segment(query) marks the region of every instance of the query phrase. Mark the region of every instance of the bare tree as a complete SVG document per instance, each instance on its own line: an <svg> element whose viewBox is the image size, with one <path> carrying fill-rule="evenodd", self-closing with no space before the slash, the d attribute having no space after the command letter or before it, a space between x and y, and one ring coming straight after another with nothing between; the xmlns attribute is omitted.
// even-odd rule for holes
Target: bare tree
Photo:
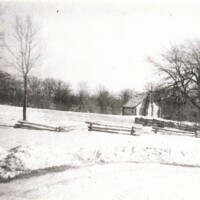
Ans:
<svg viewBox="0 0 200 200"><path fill-rule="evenodd" d="M185 44L180 46L173 47L168 51L166 53L162 54L162 61L158 62L157 62L150 58L148 58L150 62L154 65L161 74L164 75L164 79L163 83L165 82L167 85L172 86L178 88L179 92L187 99L200 111L200 42L190 43L189 42Z"/></svg>
<svg viewBox="0 0 200 200"><path fill-rule="evenodd" d="M101 86L100 86L97 93L97 103L100 109L100 113L107 114L109 105L110 95L109 91L105 88Z"/></svg>
<svg viewBox="0 0 200 200"><path fill-rule="evenodd" d="M70 106L70 92L71 94L70 84L64 82L60 80L58 80L57 82L56 80L55 96L54 103L55 101L56 109L61 110L69 110Z"/></svg>
<svg viewBox="0 0 200 200"><path fill-rule="evenodd" d="M145 86L145 92L147 95L149 99L149 103L151 110L150 108L151 112L151 114L150 112L151 117L153 117L154 109L153 101L154 102L155 100L154 99L156 91L161 91L159 90L165 89L157 83L153 82L148 82ZM161 116L161 113L160 114Z"/></svg>
<svg viewBox="0 0 200 200"><path fill-rule="evenodd" d="M78 87L78 95L77 93L79 104L79 111L84 112L82 111L87 112L89 111L89 90L86 82L79 82Z"/></svg>
<svg viewBox="0 0 200 200"><path fill-rule="evenodd" d="M125 103L126 103L133 97L134 91L133 91L129 89L124 89L126 90L122 90L119 95L120 95L121 101L123 106Z"/></svg>
<svg viewBox="0 0 200 200"><path fill-rule="evenodd" d="M3 57L2 55L3 49L4 44L3 46L4 40L4 30L5 32L4 28L4 24L3 15L6 8L5 7L1 2L0 4L0 59L4 58Z"/></svg>
<svg viewBox="0 0 200 200"><path fill-rule="evenodd" d="M27 90L28 76L31 70L38 65L41 58L41 47L40 42L38 37L39 35L39 31L40 31L34 24L32 19L28 16L25 18L21 18L17 17L15 18L15 22L12 28L13 31L11 35L11 38L9 38L9 41L5 42L5 48L7 51L9 55L7 62L10 66L16 69L23 77L23 86L24 90L23 101L23 120L27 120L26 108L27 110Z"/></svg>
<svg viewBox="0 0 200 200"><path fill-rule="evenodd" d="M42 96L42 80L34 76L29 76L28 81L28 94L27 101L29 102L29 106L32 105L30 106L37 107L41 107L42 100L41 102Z"/></svg>

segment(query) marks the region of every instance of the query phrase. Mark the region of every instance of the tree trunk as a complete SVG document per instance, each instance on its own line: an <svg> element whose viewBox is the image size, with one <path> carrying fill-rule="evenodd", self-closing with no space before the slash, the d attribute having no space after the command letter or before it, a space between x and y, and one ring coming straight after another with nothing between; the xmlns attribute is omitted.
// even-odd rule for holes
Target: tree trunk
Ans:
<svg viewBox="0 0 200 200"><path fill-rule="evenodd" d="M163 104L163 100L161 100L161 103L159 111L159 117L162 118L162 114Z"/></svg>
<svg viewBox="0 0 200 200"><path fill-rule="evenodd" d="M151 110L150 113L151 111L150 116L153 117L153 111L154 113L153 106L153 102L152 95L152 91L151 89L149 96L150 106Z"/></svg>
<svg viewBox="0 0 200 200"><path fill-rule="evenodd" d="M23 120L26 121L27 119L26 110L27 112L27 75L24 75L24 89L23 104Z"/></svg>

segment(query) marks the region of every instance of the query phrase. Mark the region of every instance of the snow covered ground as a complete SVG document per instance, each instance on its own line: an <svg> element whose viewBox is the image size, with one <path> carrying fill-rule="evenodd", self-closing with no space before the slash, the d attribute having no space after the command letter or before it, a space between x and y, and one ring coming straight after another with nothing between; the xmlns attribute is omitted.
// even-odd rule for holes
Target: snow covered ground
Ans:
<svg viewBox="0 0 200 200"><path fill-rule="evenodd" d="M0 105L0 181L5 181L0 184L0 193L1 199L97 199L188 199L199 199L200 192L198 188L200 181L200 139L195 137L158 135L151 133L150 128L146 128L141 135L137 137L128 135L114 134L95 132L87 132L87 126L83 123L88 120L127 125L133 125L134 119L132 116L112 116L84 113L63 112L47 110L33 109L28 109L28 117L29 121L50 125L61 126L66 126L74 124L83 124L83 129L67 132L56 132L16 129L7 126L14 125L21 115L21 108ZM10 178L16 178L11 181L7 182Z"/></svg>
<svg viewBox="0 0 200 200"><path fill-rule="evenodd" d="M127 116L107 115L95 114L85 113L71 112L61 111L42 109L38 109L28 108L27 115L29 121L39 123L43 123L48 125L57 126L66 126L70 125L83 123L86 121L95 120L105 122L113 122L123 124L133 124L135 118L132 116ZM17 107L2 105L0 105L0 125L13 125L15 124L17 120L22 120L22 109L21 107Z"/></svg>
<svg viewBox="0 0 200 200"><path fill-rule="evenodd" d="M131 200L135 199L140 200L186 200L190 199L195 200L199 199L200 192L199 188L200 180L200 170L197 168L190 168L167 166L156 164L143 164L121 163L115 163L111 164L82 167L78 169L73 169L57 173L51 173L38 177L33 177L30 179L20 179L7 183L0 184L0 190L1 200L16 199L23 200L27 199L48 200L72 200L91 200L95 199L100 200Z"/></svg>

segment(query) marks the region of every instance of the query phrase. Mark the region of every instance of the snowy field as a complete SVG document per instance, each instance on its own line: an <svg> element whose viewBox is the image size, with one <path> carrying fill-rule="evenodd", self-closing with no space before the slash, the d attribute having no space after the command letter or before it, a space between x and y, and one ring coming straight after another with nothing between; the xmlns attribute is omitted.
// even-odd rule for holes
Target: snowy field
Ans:
<svg viewBox="0 0 200 200"><path fill-rule="evenodd" d="M21 117L22 109L18 107L4 106L0 104L0 199L39 199L44 200L55 199L98 199L132 199L142 200L153 199L163 200L166 199L199 199L200 195L199 184L200 186L200 138L181 136L154 135L148 127L139 132L140 136L136 136L95 132L88 132L87 127L84 122L89 120L129 126L134 124L134 117L130 116L113 116L84 113L65 112L35 109L28 109L28 120L34 122L58 126L81 125L81 129L68 132L57 132L41 131L21 129L15 129L8 126L13 126Z"/></svg>

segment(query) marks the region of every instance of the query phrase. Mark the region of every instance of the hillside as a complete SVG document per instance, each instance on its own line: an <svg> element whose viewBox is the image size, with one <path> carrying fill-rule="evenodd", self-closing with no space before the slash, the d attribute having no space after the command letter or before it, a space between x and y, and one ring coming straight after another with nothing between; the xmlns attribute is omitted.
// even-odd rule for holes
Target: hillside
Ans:
<svg viewBox="0 0 200 200"><path fill-rule="evenodd" d="M48 110L32 109L28 109L28 117L29 121L54 125L65 126L73 124L82 125L81 129L68 132L54 132L19 129L15 129L7 126L14 125L21 115L21 108L0 105L0 181L2 182L0 188L1 199L65 199L66 195L71 199L92 199L96 196L101 199L186 199L191 195L198 194L198 190L195 189L200 182L200 138L181 136L156 135L151 132L151 128L144 128L138 137L129 135L102 133L104 132L88 132L87 127L84 123L87 120L98 121L115 124L133 125L134 121L134 117L104 115L85 113L64 112ZM149 186L152 184L159 188L159 192L155 193L155 188ZM182 188L191 186L189 190L185 190ZM167 193L164 188L170 186ZM176 197L174 195L178 189ZM6 183L10 179L15 178ZM91 192L88 191L92 188Z"/></svg>

